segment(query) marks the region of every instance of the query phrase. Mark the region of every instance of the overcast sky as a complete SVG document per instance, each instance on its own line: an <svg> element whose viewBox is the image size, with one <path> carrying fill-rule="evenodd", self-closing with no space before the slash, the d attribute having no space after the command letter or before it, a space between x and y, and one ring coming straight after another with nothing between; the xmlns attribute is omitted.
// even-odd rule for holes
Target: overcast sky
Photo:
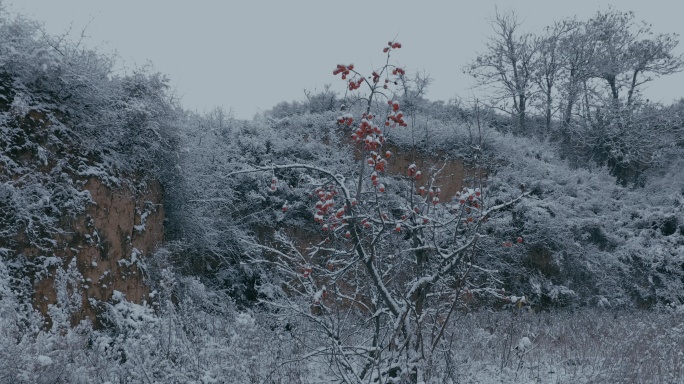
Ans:
<svg viewBox="0 0 684 384"><path fill-rule="evenodd" d="M534 32L558 19L574 15L584 20L611 3L618 10L634 10L637 19L652 23L654 32L684 34L684 3L667 0L613 0L572 0L559 2L548 0L406 1L402 0L386 1L353 0L339 1L309 0L240 1L82 0L4 0L9 9L44 23L48 33L61 34L72 25L76 36L86 27L87 45L107 51L116 51L128 68L140 66L151 60L157 70L167 74L186 108L201 111L220 106L233 111L235 117L251 119L258 111L268 109L279 102L304 99L304 90L321 90L325 84L332 84L335 91L344 92L344 84L331 74L337 63L354 63L358 69L370 69L383 61L382 49L388 40L395 39L404 45L393 57L411 73L421 71L434 79L427 96L430 100L448 100L457 97L467 98L473 95L471 79L462 73L462 67L482 49L491 29L488 23L498 5L500 10L514 9L523 22L522 29ZM651 99L669 102L684 95L684 74L680 73L652 82L644 94ZM677 48L678 53L684 52L684 43Z"/></svg>

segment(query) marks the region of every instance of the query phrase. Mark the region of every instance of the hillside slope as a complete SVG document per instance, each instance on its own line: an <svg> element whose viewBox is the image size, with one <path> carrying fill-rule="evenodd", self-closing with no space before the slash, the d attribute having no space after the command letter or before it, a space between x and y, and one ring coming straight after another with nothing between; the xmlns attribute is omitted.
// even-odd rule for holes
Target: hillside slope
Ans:
<svg viewBox="0 0 684 384"><path fill-rule="evenodd" d="M120 291L135 303L145 300L147 294L137 262L163 240L163 191L158 179L161 169L158 164L169 141L169 127L174 118L174 108L165 94L166 84L160 76L143 70L126 77L113 76L111 58L44 35L36 24L26 20L2 15L0 28L0 261L6 265L12 278L12 284L22 301L31 302L46 315L54 306L65 310L74 322L87 317L95 321L98 306L110 300L114 291Z"/></svg>

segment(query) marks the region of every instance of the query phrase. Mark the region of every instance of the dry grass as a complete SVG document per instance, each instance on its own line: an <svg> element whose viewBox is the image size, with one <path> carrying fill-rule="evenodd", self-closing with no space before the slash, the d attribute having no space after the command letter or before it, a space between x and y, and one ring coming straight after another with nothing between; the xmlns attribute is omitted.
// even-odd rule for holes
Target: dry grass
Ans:
<svg viewBox="0 0 684 384"><path fill-rule="evenodd" d="M434 381L449 383L675 383L684 381L684 325L681 314L646 312L614 312L594 310L585 310L574 312L558 312L538 314L519 312L478 313L463 315L455 320L453 331L442 354L443 360L434 362ZM532 344L522 350L516 347L525 336Z"/></svg>

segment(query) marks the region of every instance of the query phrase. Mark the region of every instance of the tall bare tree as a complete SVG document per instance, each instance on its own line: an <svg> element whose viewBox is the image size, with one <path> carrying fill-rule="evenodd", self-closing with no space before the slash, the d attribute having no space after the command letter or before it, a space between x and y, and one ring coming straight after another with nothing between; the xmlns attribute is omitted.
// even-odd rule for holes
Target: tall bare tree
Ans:
<svg viewBox="0 0 684 384"><path fill-rule="evenodd" d="M635 93L638 87L658 76L666 75L681 71L684 66L681 55L676 55L672 52L678 43L675 34L654 34L651 30L651 25L644 22L635 22L634 12L623 12L610 9L605 12L599 12L586 23L585 30L587 37L591 39L596 52L591 63L594 77L605 81L608 87L610 95L614 103L619 103L621 96L621 91L626 90L627 97L622 99L629 105L633 103Z"/></svg>
<svg viewBox="0 0 684 384"><path fill-rule="evenodd" d="M558 92L558 84L566 64L566 57L563 50L563 39L565 38L576 29L577 23L574 19L568 19L554 23L552 26L545 28L546 34L535 38L535 49L537 53L534 60L534 82L543 96L541 102L544 113L546 129L550 131L554 112L554 93Z"/></svg>
<svg viewBox="0 0 684 384"><path fill-rule="evenodd" d="M520 23L514 12L501 13L497 12L491 23L494 34L487 42L485 52L478 55L474 62L469 63L465 68L466 72L474 77L478 85L489 89L494 92L493 101L498 107L518 118L518 127L524 129L529 102L533 97L535 89L533 78L533 63L536 50L532 34L519 32ZM513 105L511 110L507 110L502 103L506 100L512 100Z"/></svg>
<svg viewBox="0 0 684 384"><path fill-rule="evenodd" d="M562 106L562 124L565 128L570 124L572 117L573 110L580 100L583 93L589 89L587 82L592 76L591 66L594 60L595 52L595 47L585 31L585 24L573 19L565 21L569 28L568 32L560 38L558 50L562 56L563 70L563 75L560 80L560 86L563 97L561 101Z"/></svg>

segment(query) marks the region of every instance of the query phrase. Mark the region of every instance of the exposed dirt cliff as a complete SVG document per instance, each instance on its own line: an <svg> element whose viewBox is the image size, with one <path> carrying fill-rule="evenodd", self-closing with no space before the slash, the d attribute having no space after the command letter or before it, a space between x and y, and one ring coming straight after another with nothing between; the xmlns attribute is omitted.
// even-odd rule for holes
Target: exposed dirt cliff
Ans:
<svg viewBox="0 0 684 384"><path fill-rule="evenodd" d="M72 320L76 321L88 317L95 320L97 303L110 301L115 290L124 294L128 300L139 303L147 299L149 290L143 281L143 274L139 267L139 261L154 250L163 239L163 222L164 216L161 187L155 182L133 188L127 185L116 187L107 186L100 180L94 178L87 181L84 187L91 194L92 202L86 206L84 213L72 218L65 218L61 221L64 233L57 236L53 255L60 259L61 265L57 265L47 276L36 283L34 296L35 304L43 313L47 313L49 305L57 303L56 275L62 270L67 270L74 259L77 272L82 278L80 289L76 290L71 287L71 292L81 296L81 310L73 314ZM25 254L38 254L38 249L24 249Z"/></svg>
<svg viewBox="0 0 684 384"><path fill-rule="evenodd" d="M160 183L142 172L123 171L110 165L100 153L87 148L63 120L68 120L55 111L31 109L24 113L20 113L5 104L0 129L0 252L13 268L15 282L24 287L26 297L41 313L49 315L51 306L57 306L69 313L73 324L87 317L98 324L97 315L118 290L130 301L139 303L147 299L149 291L143 280L142 259L163 241L163 192Z"/></svg>

